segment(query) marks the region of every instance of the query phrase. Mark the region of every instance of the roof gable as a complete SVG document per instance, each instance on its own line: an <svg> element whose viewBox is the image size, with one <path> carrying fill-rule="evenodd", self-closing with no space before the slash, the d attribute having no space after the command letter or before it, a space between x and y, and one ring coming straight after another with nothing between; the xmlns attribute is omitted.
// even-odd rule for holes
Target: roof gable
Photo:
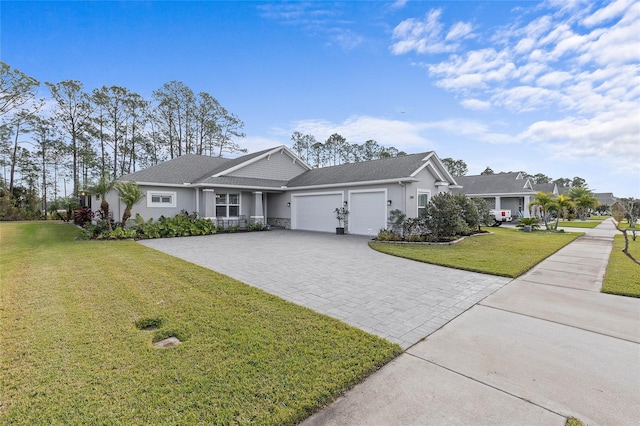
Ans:
<svg viewBox="0 0 640 426"><path fill-rule="evenodd" d="M299 170L298 174L310 169L312 168L295 155L290 149L283 145L277 147L268 149L236 158L215 170L212 177L228 176L232 174L238 176L255 177L252 172L242 173L242 168L247 168L259 161L270 159L271 156L279 154L289 157L292 161L298 165ZM291 178L293 176L288 176L287 179Z"/></svg>

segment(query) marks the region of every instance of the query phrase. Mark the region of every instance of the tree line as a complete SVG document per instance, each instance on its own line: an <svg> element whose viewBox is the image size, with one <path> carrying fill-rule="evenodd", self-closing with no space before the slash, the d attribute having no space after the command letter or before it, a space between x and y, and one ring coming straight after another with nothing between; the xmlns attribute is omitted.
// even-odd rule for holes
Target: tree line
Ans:
<svg viewBox="0 0 640 426"><path fill-rule="evenodd" d="M368 140L362 144L354 143L349 143L346 138L339 134L335 133L328 137L326 141L322 142L317 140L315 136L295 131L291 136L292 143L291 148L297 155L301 159L313 167L322 167L394 157L406 155L405 151L401 151L394 147L385 147L380 145L374 140Z"/></svg>
<svg viewBox="0 0 640 426"><path fill-rule="evenodd" d="M237 141L244 137L242 120L222 106L216 98L205 92L195 92L180 81L171 81L154 91L150 100L122 86L105 86L87 91L81 81L44 82L51 97L39 100L40 81L0 61L0 148L2 172L0 187L16 206L33 210L47 210L47 200L59 198L58 189L62 181L65 185L70 180L69 196L76 198L95 181L106 175L113 179L160 162L187 154L221 156L225 153L248 152Z"/></svg>

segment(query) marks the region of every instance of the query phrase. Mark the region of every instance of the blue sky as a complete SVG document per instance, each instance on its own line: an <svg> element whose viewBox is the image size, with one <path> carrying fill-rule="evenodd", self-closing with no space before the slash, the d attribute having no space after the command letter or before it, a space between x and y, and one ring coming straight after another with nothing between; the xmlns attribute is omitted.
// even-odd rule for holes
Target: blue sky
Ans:
<svg viewBox="0 0 640 426"><path fill-rule="evenodd" d="M1 1L0 59L41 81L81 80L87 91L106 85L121 85L149 99L152 91L172 80L181 81L197 92L207 91L245 122L246 139L240 141L250 152L290 142L290 134L297 130L323 140L338 132L354 144L370 139L412 153L434 150L442 158L464 159L473 175L489 166L495 171L520 171L545 174L553 178L581 176L593 190L640 198L640 2L627 0L595 1L550 0L537 2L459 1L244 2L118 1L96 2Z"/></svg>

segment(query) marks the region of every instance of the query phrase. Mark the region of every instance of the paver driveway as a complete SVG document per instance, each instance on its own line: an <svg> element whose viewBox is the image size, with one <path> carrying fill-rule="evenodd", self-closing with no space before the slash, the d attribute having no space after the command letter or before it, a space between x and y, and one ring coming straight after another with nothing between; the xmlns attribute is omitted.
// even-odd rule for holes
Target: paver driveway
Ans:
<svg viewBox="0 0 640 426"><path fill-rule="evenodd" d="M405 350L509 282L512 279L463 271L420 263L379 253L369 248L365 237L296 231L275 230L270 232L223 234L208 236L151 240L140 242L147 246L225 274L288 300L341 320L349 324L397 343Z"/></svg>

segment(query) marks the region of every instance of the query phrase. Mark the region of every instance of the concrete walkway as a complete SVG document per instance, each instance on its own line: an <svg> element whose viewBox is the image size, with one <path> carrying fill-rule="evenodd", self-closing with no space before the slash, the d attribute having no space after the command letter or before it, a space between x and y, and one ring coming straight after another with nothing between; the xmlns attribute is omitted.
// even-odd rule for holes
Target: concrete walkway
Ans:
<svg viewBox="0 0 640 426"><path fill-rule="evenodd" d="M564 425L567 417L573 416L590 425L637 425L640 418L640 299L620 297L599 293L615 231L609 220L592 230L581 230L588 234L570 244L524 275L490 296L414 346L325 409L305 421L303 425L485 425Z"/></svg>

